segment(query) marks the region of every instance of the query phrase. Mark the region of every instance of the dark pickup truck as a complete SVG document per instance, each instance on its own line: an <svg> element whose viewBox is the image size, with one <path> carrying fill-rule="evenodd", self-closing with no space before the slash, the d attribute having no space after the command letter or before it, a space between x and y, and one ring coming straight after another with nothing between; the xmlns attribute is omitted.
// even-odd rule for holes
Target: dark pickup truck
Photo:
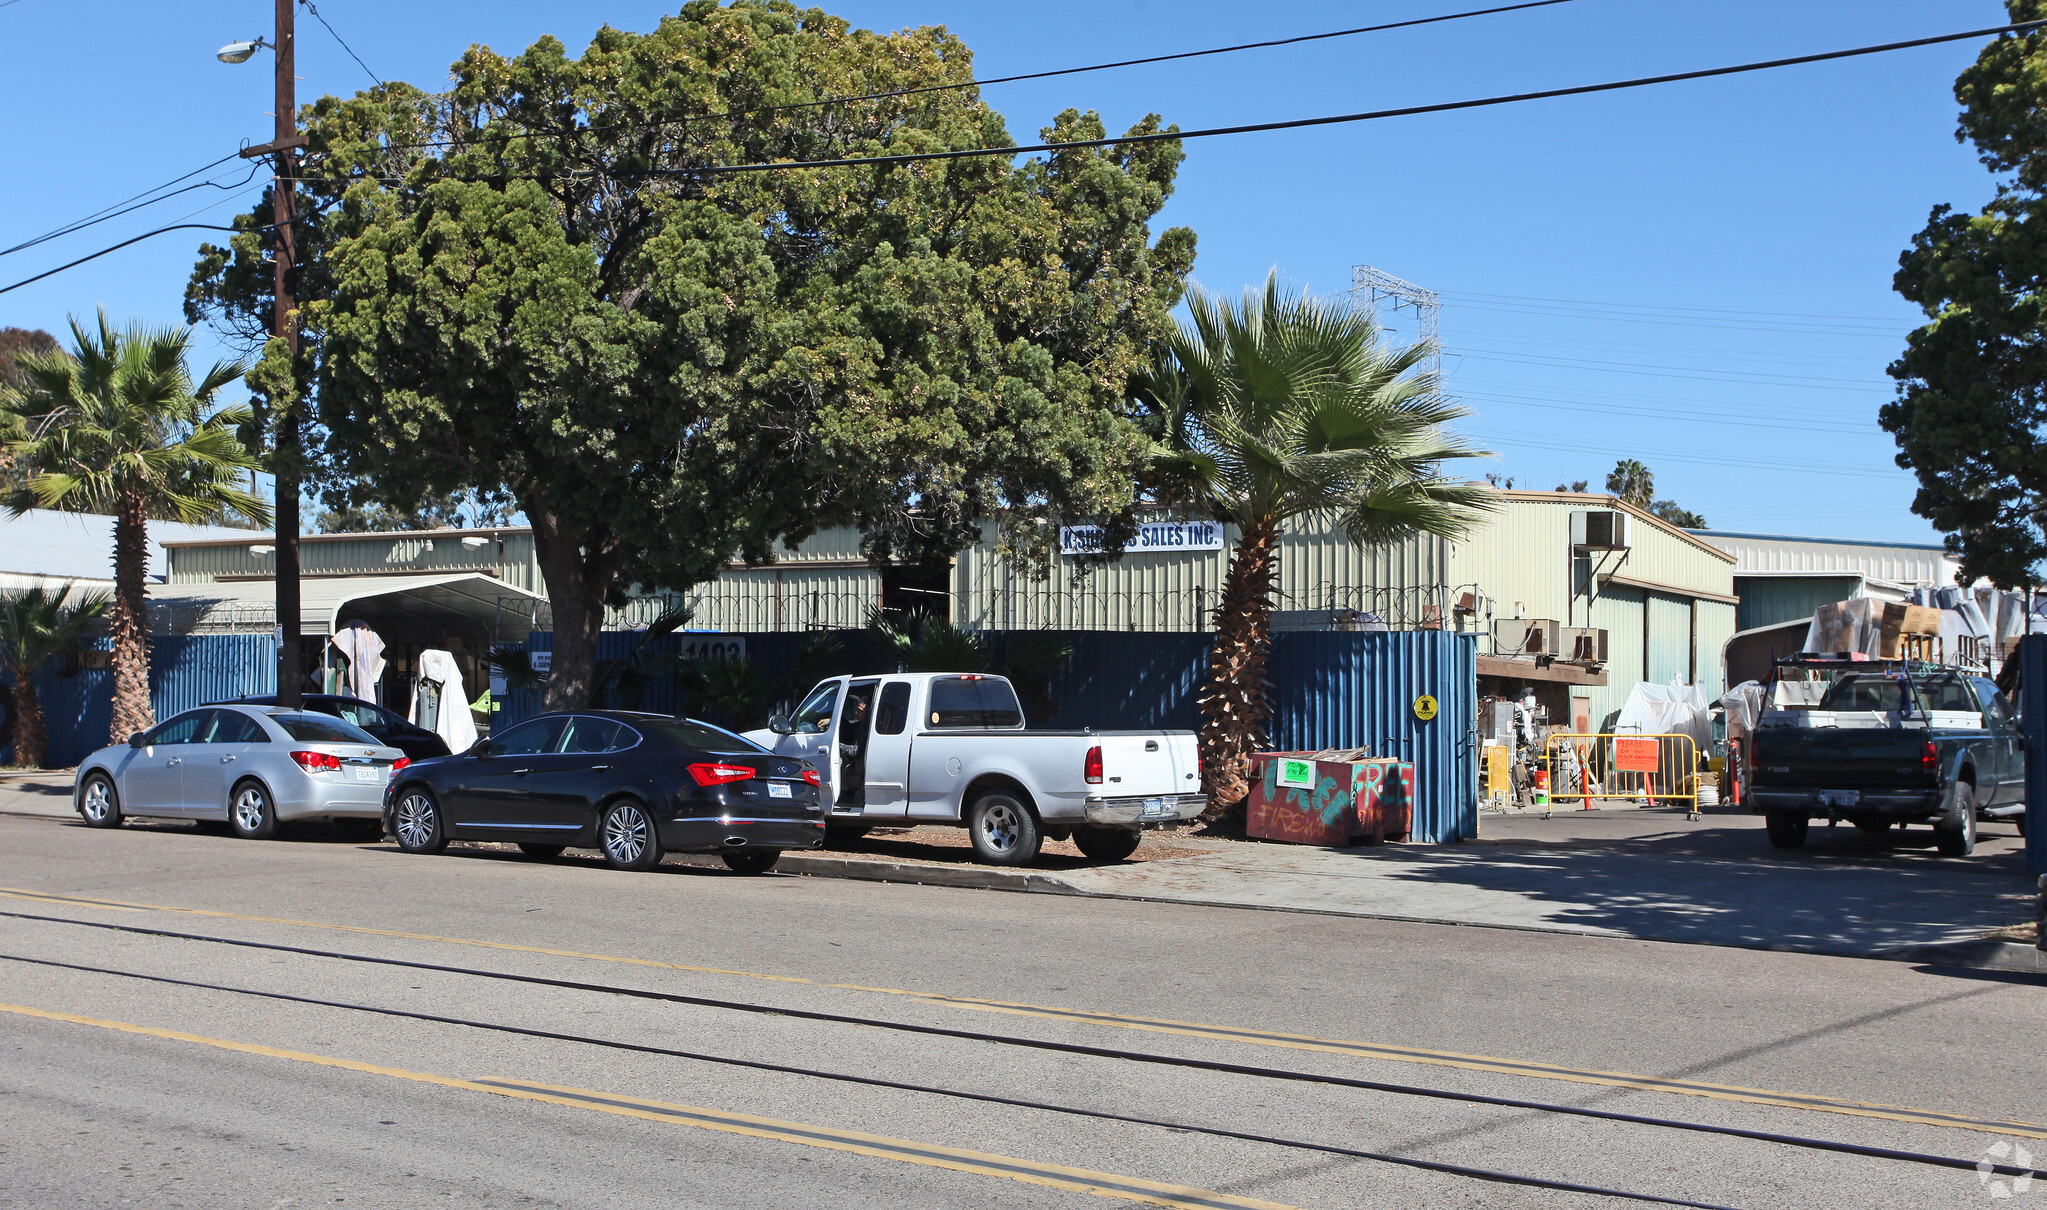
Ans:
<svg viewBox="0 0 2047 1210"><path fill-rule="evenodd" d="M2014 713L1991 681L1951 669L1847 672L1834 681L1813 711L1769 711L1755 732L1747 796L1751 809L1766 815L1769 840L1779 848L1801 847L1812 819L1845 819L1863 830L1880 833L1899 823L1931 822L1939 851L1952 856L1973 853L1979 819L2023 818L2025 748Z"/></svg>

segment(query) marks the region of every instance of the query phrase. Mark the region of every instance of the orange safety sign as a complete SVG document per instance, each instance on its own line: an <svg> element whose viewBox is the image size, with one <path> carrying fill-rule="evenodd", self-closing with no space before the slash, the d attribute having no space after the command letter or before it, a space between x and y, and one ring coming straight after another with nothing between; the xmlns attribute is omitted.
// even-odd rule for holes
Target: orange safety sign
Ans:
<svg viewBox="0 0 2047 1210"><path fill-rule="evenodd" d="M1656 738L1621 737L1613 740L1614 768L1617 772L1655 773L1659 771L1660 757L1660 745Z"/></svg>

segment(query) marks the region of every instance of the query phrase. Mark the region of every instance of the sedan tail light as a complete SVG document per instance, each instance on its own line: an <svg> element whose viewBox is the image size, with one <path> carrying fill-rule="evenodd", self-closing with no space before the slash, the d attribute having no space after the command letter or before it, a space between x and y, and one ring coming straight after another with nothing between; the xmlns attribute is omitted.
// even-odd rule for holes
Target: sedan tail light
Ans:
<svg viewBox="0 0 2047 1210"><path fill-rule="evenodd" d="M396 772L402 770L410 765L410 758L401 756L394 761L391 767L392 772Z"/></svg>
<svg viewBox="0 0 2047 1210"><path fill-rule="evenodd" d="M340 758L334 754L310 751L292 751L289 756L309 773L324 770L340 770L342 763Z"/></svg>
<svg viewBox="0 0 2047 1210"><path fill-rule="evenodd" d="M688 766L689 773L698 784L705 787L752 779L758 776L758 770L752 767L718 763L696 763Z"/></svg>
<svg viewBox="0 0 2047 1210"><path fill-rule="evenodd" d="M1103 755L1101 746L1094 746L1088 750L1084 763L1084 781L1088 784L1100 785L1103 781Z"/></svg>
<svg viewBox="0 0 2047 1210"><path fill-rule="evenodd" d="M819 773L815 769L805 770L803 774L803 780L814 786L821 786L821 778Z"/></svg>

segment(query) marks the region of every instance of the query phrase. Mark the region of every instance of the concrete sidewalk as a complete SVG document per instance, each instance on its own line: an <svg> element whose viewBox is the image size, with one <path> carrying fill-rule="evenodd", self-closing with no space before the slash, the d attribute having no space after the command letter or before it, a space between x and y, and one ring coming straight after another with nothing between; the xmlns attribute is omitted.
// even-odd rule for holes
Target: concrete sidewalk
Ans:
<svg viewBox="0 0 2047 1210"><path fill-rule="evenodd" d="M1136 860L1101 867L1087 862L1065 845L1053 846L1027 871L975 865L958 829L924 828L867 838L844 851L787 854L777 870L814 876L1115 897L1677 942L1869 956L1921 947L1959 945L2034 919L2034 883L2024 875L2023 846L2009 826L1986 825L1974 857L1940 858L1925 827L1873 838L1849 826L1815 828L1805 850L1772 850L1759 818L1729 809L1688 822L1681 811L1619 810L1483 817L1481 839L1455 846L1387 845L1340 850L1162 834L1148 837ZM0 777L0 813L73 821L69 773Z"/></svg>
<svg viewBox="0 0 2047 1210"><path fill-rule="evenodd" d="M1989 826L1972 859L1940 858L1927 828L1873 838L1847 826L1814 830L1807 849L1787 852L1769 847L1758 817L1728 812L1688 823L1682 812L1636 810L1559 813L1555 818L1487 816L1480 841L1458 846L1382 846L1337 850L1245 843L1199 857L1061 872L1056 877L1080 892L1658 940L1859 955L1967 941L2033 918L2035 896L2024 873L2022 847L2008 828Z"/></svg>

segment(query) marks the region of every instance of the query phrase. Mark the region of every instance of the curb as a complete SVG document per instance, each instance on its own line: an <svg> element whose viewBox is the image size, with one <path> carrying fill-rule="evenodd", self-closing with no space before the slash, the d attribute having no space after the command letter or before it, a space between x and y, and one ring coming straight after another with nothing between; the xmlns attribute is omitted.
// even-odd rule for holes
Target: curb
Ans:
<svg viewBox="0 0 2047 1210"><path fill-rule="evenodd" d="M1930 965L2033 974L2047 976L2047 951L2025 943L1986 938L1970 941L1912 947L1869 954L1874 959Z"/></svg>
<svg viewBox="0 0 2047 1210"><path fill-rule="evenodd" d="M1020 892L1032 892L1099 897L1053 876L1014 870L915 863L870 861L786 851L775 867L775 873L830 878ZM714 854L676 854L668 860L692 866L719 867L723 864Z"/></svg>

